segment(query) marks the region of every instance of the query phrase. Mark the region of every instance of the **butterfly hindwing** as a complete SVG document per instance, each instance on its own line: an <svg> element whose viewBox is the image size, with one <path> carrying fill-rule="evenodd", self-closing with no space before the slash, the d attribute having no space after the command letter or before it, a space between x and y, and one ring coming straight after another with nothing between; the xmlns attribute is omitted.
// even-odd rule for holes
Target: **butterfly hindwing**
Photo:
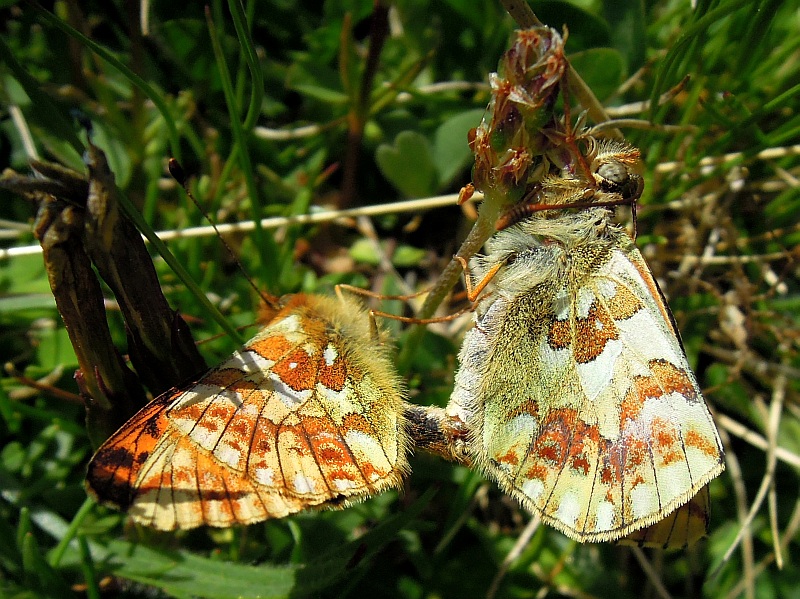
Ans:
<svg viewBox="0 0 800 599"><path fill-rule="evenodd" d="M473 456L478 465L505 490L556 528L581 541L615 540L664 518L685 503L722 470L722 451L717 433L658 290L640 254L623 231L606 228L594 243L589 235L575 236L582 228L591 231L598 219L596 214L584 213L541 222L532 219L497 235L488 245L488 256L472 261L478 280L497 260L507 263L494 278L492 295L480 305L475 328L467 333L460 355L461 364L449 411L468 425ZM542 244L542 231L557 241Z"/></svg>
<svg viewBox="0 0 800 599"><path fill-rule="evenodd" d="M342 505L399 485L407 469L407 438L403 416L403 390L383 344L370 329L366 313L354 301L297 295L244 347L189 388L160 397L149 404L100 447L89 467L87 486L102 502L128 511L136 522L161 529L189 528L201 525L226 526L285 516L309 507Z"/></svg>

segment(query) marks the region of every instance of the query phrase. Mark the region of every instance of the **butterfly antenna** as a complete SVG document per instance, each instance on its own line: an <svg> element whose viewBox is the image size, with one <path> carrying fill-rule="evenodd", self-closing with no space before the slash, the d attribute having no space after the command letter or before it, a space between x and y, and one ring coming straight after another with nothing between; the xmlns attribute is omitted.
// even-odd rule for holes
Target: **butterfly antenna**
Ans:
<svg viewBox="0 0 800 599"><path fill-rule="evenodd" d="M635 207L636 199L625 198L603 201L566 202L562 203L548 204L539 203L535 204L524 204L515 206L498 218L495 225L495 229L499 231L503 230L538 212L558 210L590 208L604 207L608 208L617 206L628 205L633 207L634 217L634 233L636 229L635 224Z"/></svg>
<svg viewBox="0 0 800 599"><path fill-rule="evenodd" d="M210 215L201 205L194 196L189 187L186 174L179 162L174 158L170 158L168 162L168 169L171 175L181 186L187 195L206 220L210 223L221 242L249 284L267 306L273 309L277 309L276 300L260 290L249 275L234 251L221 234L215 222Z"/></svg>

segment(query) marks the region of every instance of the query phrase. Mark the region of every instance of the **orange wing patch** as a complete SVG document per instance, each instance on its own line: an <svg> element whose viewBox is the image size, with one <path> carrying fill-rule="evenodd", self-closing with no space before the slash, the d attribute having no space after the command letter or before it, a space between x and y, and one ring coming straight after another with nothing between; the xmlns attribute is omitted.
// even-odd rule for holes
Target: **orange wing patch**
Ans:
<svg viewBox="0 0 800 599"><path fill-rule="evenodd" d="M407 470L408 439L403 415L404 391L383 343L370 329L366 313L352 300L337 300L315 296L295 295L263 330L239 351L188 389L164 394L145 407L100 447L88 467L87 488L100 502L128 512L136 522L164 530L192 528L201 525L226 526L282 517L310 507L339 507L400 485Z"/></svg>

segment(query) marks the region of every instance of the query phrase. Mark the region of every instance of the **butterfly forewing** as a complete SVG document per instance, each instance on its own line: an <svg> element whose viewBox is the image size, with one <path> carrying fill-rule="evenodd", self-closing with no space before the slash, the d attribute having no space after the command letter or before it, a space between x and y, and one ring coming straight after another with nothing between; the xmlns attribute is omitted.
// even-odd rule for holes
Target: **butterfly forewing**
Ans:
<svg viewBox="0 0 800 599"><path fill-rule="evenodd" d="M297 295L241 350L189 388L156 398L108 440L91 460L86 484L101 502L127 510L136 522L162 529L189 528L201 525L226 526L285 516L309 507L342 505L399 485L407 469L407 439L403 417L403 390L382 342L370 330L367 314L353 301Z"/></svg>

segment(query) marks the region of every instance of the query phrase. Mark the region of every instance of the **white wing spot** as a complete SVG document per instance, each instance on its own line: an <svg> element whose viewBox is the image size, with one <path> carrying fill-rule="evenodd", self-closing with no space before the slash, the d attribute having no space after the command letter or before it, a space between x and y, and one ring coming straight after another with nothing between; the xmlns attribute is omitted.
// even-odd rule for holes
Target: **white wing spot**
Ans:
<svg viewBox="0 0 800 599"><path fill-rule="evenodd" d="M592 361L577 365L577 372L587 400L594 403L600 394L607 389L611 383L617 361L623 350L623 343L618 340L611 339L606 344L602 352Z"/></svg>
<svg viewBox="0 0 800 599"><path fill-rule="evenodd" d="M271 486L274 484L274 472L273 468L256 468L254 471L255 480L262 485Z"/></svg>
<svg viewBox="0 0 800 599"><path fill-rule="evenodd" d="M611 280L607 279L600 279L596 284L596 288L599 293L599 295L607 299L611 299L616 295L617 291L617 286L615 282Z"/></svg>
<svg viewBox="0 0 800 599"><path fill-rule="evenodd" d="M169 408L174 412L200 402L211 401L221 401L226 400L232 403L234 406L239 407L243 405L243 399L240 394L231 389L222 389L217 385L206 385L201 381L187 392L185 392L175 400ZM194 421L192 421L190 426L194 427Z"/></svg>
<svg viewBox="0 0 800 599"><path fill-rule="evenodd" d="M540 497L544 489L544 485L542 481L537 479L533 479L525 482L522 486L522 492L528 497L532 500L535 501Z"/></svg>
<svg viewBox="0 0 800 599"><path fill-rule="evenodd" d="M323 353L323 357L326 365L328 366L332 366L338 356L338 352L336 348L332 345L328 345L325 349Z"/></svg>
<svg viewBox="0 0 800 599"><path fill-rule="evenodd" d="M357 462L368 462L372 464L373 468L368 478L371 483L382 478L392 469L396 456L391 454L387 456L386 451L378 439L366 433L350 429L345 435L345 441L348 445L355 456Z"/></svg>
<svg viewBox="0 0 800 599"><path fill-rule="evenodd" d="M569 295L565 286L555 293L553 297L553 310L557 320L565 320L569 318L569 312L570 306Z"/></svg>
<svg viewBox="0 0 800 599"><path fill-rule="evenodd" d="M250 375L259 375L270 370L275 362L264 358L254 351L244 349L234 353L230 358L218 366L216 370L234 369Z"/></svg>
<svg viewBox="0 0 800 599"><path fill-rule="evenodd" d="M298 364L296 362L292 362L289 364L289 368L292 369L293 369L297 368Z"/></svg>
<svg viewBox="0 0 800 599"><path fill-rule="evenodd" d="M221 462L230 467L234 468L238 467L240 460L242 456L240 451L238 451L226 443L220 443L214 452L214 454Z"/></svg>
<svg viewBox="0 0 800 599"><path fill-rule="evenodd" d="M574 528L580 511L580 503L577 494L574 492L567 492L562 497L557 510L556 515L560 521L572 528Z"/></svg>
<svg viewBox="0 0 800 599"><path fill-rule="evenodd" d="M295 409L308 400L312 393L312 389L298 390L294 390L282 381L278 376L271 374L268 380L273 389L276 393L278 398L284 405L290 409Z"/></svg>
<svg viewBox="0 0 800 599"><path fill-rule="evenodd" d="M658 494L652 484L642 483L637 485L631 490L630 495L632 510L636 519L643 518L658 513L660 508L658 504Z"/></svg>
<svg viewBox="0 0 800 599"><path fill-rule="evenodd" d="M294 484L295 490L299 493L314 493L315 481L311 479L300 473L298 473L294 479Z"/></svg>
<svg viewBox="0 0 800 599"><path fill-rule="evenodd" d="M354 482L348 479L332 479L333 484L337 491L344 492L355 487L356 486Z"/></svg>
<svg viewBox="0 0 800 599"><path fill-rule="evenodd" d="M581 287L578 291L575 302L576 306L576 316L581 319L587 318L592 307L596 299L594 292L590 289L586 287Z"/></svg>
<svg viewBox="0 0 800 599"><path fill-rule="evenodd" d="M279 326L286 331L293 332L302 331L302 324L300 319L298 315L294 314L291 314L278 323L273 323L269 326L276 328Z"/></svg>
<svg viewBox="0 0 800 599"><path fill-rule="evenodd" d="M613 528L615 517L615 509L613 503L606 501L602 501L598 503L596 513L596 523L595 530L598 532L611 530Z"/></svg>
<svg viewBox="0 0 800 599"><path fill-rule="evenodd" d="M189 437L196 443L207 450L211 450L217 443L221 435L221 431L217 429L211 429L203 422L197 423L190 429ZM184 427L178 427L179 429L185 427L185 418L183 420Z"/></svg>

